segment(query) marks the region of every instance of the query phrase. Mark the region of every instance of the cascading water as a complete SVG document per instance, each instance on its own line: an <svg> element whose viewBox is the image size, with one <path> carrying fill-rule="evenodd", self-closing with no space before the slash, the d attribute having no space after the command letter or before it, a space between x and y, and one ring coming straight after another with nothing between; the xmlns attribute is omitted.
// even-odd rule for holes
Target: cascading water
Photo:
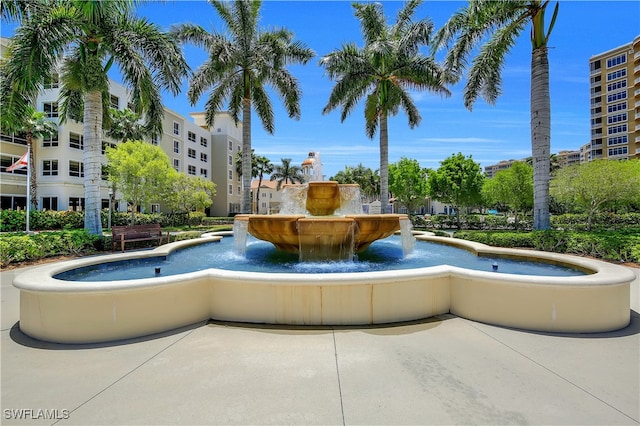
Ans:
<svg viewBox="0 0 640 426"><path fill-rule="evenodd" d="M248 222L244 221L234 221L233 227L234 243L234 250L236 254L240 255L244 255L246 252L247 243L248 235Z"/></svg>
<svg viewBox="0 0 640 426"><path fill-rule="evenodd" d="M400 221L400 227L402 243L403 252L403 256L407 256L413 252L415 245L415 238L412 232L412 225L410 219L404 219Z"/></svg>

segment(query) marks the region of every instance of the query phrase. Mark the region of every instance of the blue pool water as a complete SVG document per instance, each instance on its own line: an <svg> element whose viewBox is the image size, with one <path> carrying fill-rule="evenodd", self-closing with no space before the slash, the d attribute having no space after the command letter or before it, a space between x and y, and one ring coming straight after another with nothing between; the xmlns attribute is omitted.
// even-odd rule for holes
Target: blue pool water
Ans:
<svg viewBox="0 0 640 426"><path fill-rule="evenodd" d="M494 257L478 257L463 249L430 242L416 241L413 253L403 258L402 244L399 236L393 236L386 239L374 242L367 250L359 254L354 261L340 262L311 262L299 263L297 255L277 251L271 243L249 238L246 253L242 255L234 253L233 237L225 237L219 242L206 243L178 250L166 257L160 257L112 262L75 269L56 275L56 279L75 281L106 281L134 279L173 275L213 268L251 272L312 273L357 272L410 269L441 265L448 265L483 271L493 271L494 263L498 265L497 273L549 276L585 276L585 272L564 266L528 261L523 261ZM156 274L156 268L160 268L160 273Z"/></svg>

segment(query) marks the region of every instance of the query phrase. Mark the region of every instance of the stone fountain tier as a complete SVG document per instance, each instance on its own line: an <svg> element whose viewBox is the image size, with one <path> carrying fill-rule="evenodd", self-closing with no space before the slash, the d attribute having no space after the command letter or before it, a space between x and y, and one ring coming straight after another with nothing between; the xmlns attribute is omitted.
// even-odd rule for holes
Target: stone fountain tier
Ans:
<svg viewBox="0 0 640 426"><path fill-rule="evenodd" d="M354 215L336 216L278 215L253 215L245 214L236 216L234 220L247 222L247 229L250 234L259 239L270 242L279 250L292 253L299 253L304 260L345 260L353 253L358 253L368 248L370 244L377 240L387 238L400 229L400 220L409 220L407 215L401 214Z"/></svg>
<svg viewBox="0 0 640 426"><path fill-rule="evenodd" d="M348 184L339 184L334 181L315 181L304 184L287 186L283 192L283 204L287 213L295 214L261 215L239 215L235 217L236 223L243 224L248 233L259 239L270 242L279 250L292 253L298 253L300 261L352 260L355 253L363 251L374 241L388 237L400 229L401 220L409 220L407 215L390 214L367 215L362 213L361 200L358 185Z"/></svg>

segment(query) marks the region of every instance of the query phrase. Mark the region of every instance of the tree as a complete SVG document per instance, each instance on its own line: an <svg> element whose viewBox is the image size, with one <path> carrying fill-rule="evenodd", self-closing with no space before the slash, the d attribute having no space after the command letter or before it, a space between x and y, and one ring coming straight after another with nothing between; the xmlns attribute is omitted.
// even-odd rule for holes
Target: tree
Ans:
<svg viewBox="0 0 640 426"><path fill-rule="evenodd" d="M272 87L280 97L290 118L299 119L301 113L299 104L301 93L298 82L286 68L289 64L305 64L316 54L299 41L293 41L293 34L285 29L265 31L258 28L259 13L261 5L261 0L235 0L230 6L226 1L209 0L222 19L228 31L228 36L215 32L209 33L198 25L182 24L174 27L174 33L184 42L190 42L207 50L209 58L195 73L189 84L188 97L194 105L206 90L211 90L205 106L207 123L212 127L217 112L223 109L223 103L228 100L228 109L237 124L241 113L243 126L242 141L242 170L243 192L242 213L251 212L251 179L252 175L251 140L252 108L256 112L265 130L270 134L274 133L274 114L266 87Z"/></svg>
<svg viewBox="0 0 640 426"><path fill-rule="evenodd" d="M187 212L195 211L202 212L213 204L212 198L216 195L216 184L202 177L190 176L180 173L178 173L173 183L173 189L171 195L168 200L170 207L176 210Z"/></svg>
<svg viewBox="0 0 640 426"><path fill-rule="evenodd" d="M38 203L37 190L37 178L35 153L33 140L51 136L57 134L57 125L49 119L44 112L38 112L30 106L25 111L26 114L20 123L12 123L3 129L26 134L26 139L29 151L29 156L28 163L30 178L30 200L28 200L32 206L37 207Z"/></svg>
<svg viewBox="0 0 640 426"><path fill-rule="evenodd" d="M132 14L133 0L90 1L86 0L49 1L45 7L26 8L27 13L6 11L6 16L18 16L21 23L14 35L2 73L1 93L4 119L16 122L15 118L25 115L25 111L47 80L51 80L61 60L61 119L78 118L83 121L85 188L85 227L91 234L102 234L100 215L101 199L100 195L103 121L108 119L105 106L109 102L107 73L114 63L118 66L125 84L131 87L133 111L145 115L145 131L157 134L162 133L161 122L163 111L160 93L164 88L175 94L179 92L182 78L187 75L188 68L175 39L144 19L138 19Z"/></svg>
<svg viewBox="0 0 640 426"><path fill-rule="evenodd" d="M323 112L324 115L341 106L341 122L345 120L361 99L366 98L364 109L366 134L372 140L379 126L380 162L380 197L384 214L388 209L388 117L397 115L400 108L407 114L409 127L413 128L421 122L421 116L411 97L411 90L426 90L448 96L449 92L445 85L447 80L444 72L434 59L421 54L419 48L430 43L433 27L432 22L426 18L414 22L413 15L422 0L409 0L398 13L395 24L389 27L381 3L354 4L355 15L360 20L365 46L359 49L354 43L349 43L323 57L320 63L325 68L329 78L336 81Z"/></svg>
<svg viewBox="0 0 640 426"><path fill-rule="evenodd" d="M440 167L436 170L429 170L427 179L428 185L428 194L431 198L454 206L457 216L458 228L461 224L460 218L463 210L481 203L481 194L484 178L479 164L473 161L471 156L465 158L462 152L447 158L440 163Z"/></svg>
<svg viewBox="0 0 640 426"><path fill-rule="evenodd" d="M266 156L256 156L254 150L252 150L252 178L258 177L258 184L256 196L256 212L259 213L259 208L260 188L265 174L269 174L273 172L274 166ZM236 154L235 160L236 172L242 177L242 157L243 159L242 150Z"/></svg>
<svg viewBox="0 0 640 426"><path fill-rule="evenodd" d="M595 160L587 163L566 167L559 170L551 182L551 192L556 199L567 202L571 202L580 207L588 213L587 230L591 229L593 216L603 208L616 202L629 203L637 202L640 198L640 161Z"/></svg>
<svg viewBox="0 0 640 426"><path fill-rule="evenodd" d="M110 125L106 132L107 136L118 141L125 142L129 140L142 140L147 133L140 122L141 116L128 109L120 110L113 108L109 108L110 120Z"/></svg>
<svg viewBox="0 0 640 426"><path fill-rule="evenodd" d="M287 184L304 183L305 179L301 167L291 165L291 158L281 158L282 165L275 165L272 173L270 177L270 181L277 181L276 189L280 191L282 184Z"/></svg>
<svg viewBox="0 0 640 426"><path fill-rule="evenodd" d="M532 209L533 201L533 169L530 165L523 162L515 162L509 169L498 172L493 178L486 179L482 188L483 199L488 203L492 205L501 204L508 206L515 215L515 227L518 228L518 215L526 210Z"/></svg>
<svg viewBox="0 0 640 426"><path fill-rule="evenodd" d="M345 169L340 171L334 176L329 179L342 184L358 184L362 195L371 201L378 198L380 193L380 177L378 172L364 166L360 163L355 167L345 166Z"/></svg>
<svg viewBox="0 0 640 426"><path fill-rule="evenodd" d="M455 41L446 56L445 63L447 68L459 76L472 53L478 52L472 61L467 76L467 80L464 90L464 104L470 111L478 96L493 105L501 92L501 71L509 51L514 45L519 35L530 23L532 48L530 114L531 118L531 139L534 173L534 230L550 229L549 198L550 166L550 146L551 132L548 50L547 44L557 16L559 3L556 4L549 27L545 30L545 12L550 0L517 0L505 1L483 0L470 0L469 5L454 14L437 34L435 46L443 46ZM480 42L485 42L478 50L477 47Z"/></svg>
<svg viewBox="0 0 640 426"><path fill-rule="evenodd" d="M108 162L109 179L116 189L120 191L131 206L131 223L133 224L135 218L134 214L138 207L144 207L155 201L158 202L169 199L175 182L179 174L172 166L168 157L161 148L142 141L131 141L117 145L115 148L106 147L106 155Z"/></svg>
<svg viewBox="0 0 640 426"><path fill-rule="evenodd" d="M418 160L403 157L397 163L389 165L389 187L390 191L400 204L404 205L410 213L416 212L423 203L428 193L427 176L427 169L420 167Z"/></svg>

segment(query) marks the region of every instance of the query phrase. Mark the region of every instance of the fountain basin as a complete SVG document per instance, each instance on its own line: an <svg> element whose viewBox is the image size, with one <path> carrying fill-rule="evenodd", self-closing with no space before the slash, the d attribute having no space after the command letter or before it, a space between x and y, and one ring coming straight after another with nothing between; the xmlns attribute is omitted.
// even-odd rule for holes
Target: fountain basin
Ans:
<svg viewBox="0 0 640 426"><path fill-rule="evenodd" d="M29 269L15 278L13 285L20 289L20 328L26 334L37 339L62 343L88 343L110 341L147 335L211 319L229 321L294 325L373 325L420 319L447 313L496 325L548 332L601 332L619 329L628 325L630 320L630 284L635 278L634 272L622 267L591 259L536 251L496 248L473 242L418 234L417 239L457 245L479 254L487 254L570 265L594 273L576 277L550 277L504 274L470 270L446 265L416 269L358 273L300 274L229 271L213 268L185 274L123 281L95 282L72 282L52 278L57 274L76 268L113 261L168 255L171 251L222 237L212 234L201 239L176 242L148 251L79 259Z"/></svg>

